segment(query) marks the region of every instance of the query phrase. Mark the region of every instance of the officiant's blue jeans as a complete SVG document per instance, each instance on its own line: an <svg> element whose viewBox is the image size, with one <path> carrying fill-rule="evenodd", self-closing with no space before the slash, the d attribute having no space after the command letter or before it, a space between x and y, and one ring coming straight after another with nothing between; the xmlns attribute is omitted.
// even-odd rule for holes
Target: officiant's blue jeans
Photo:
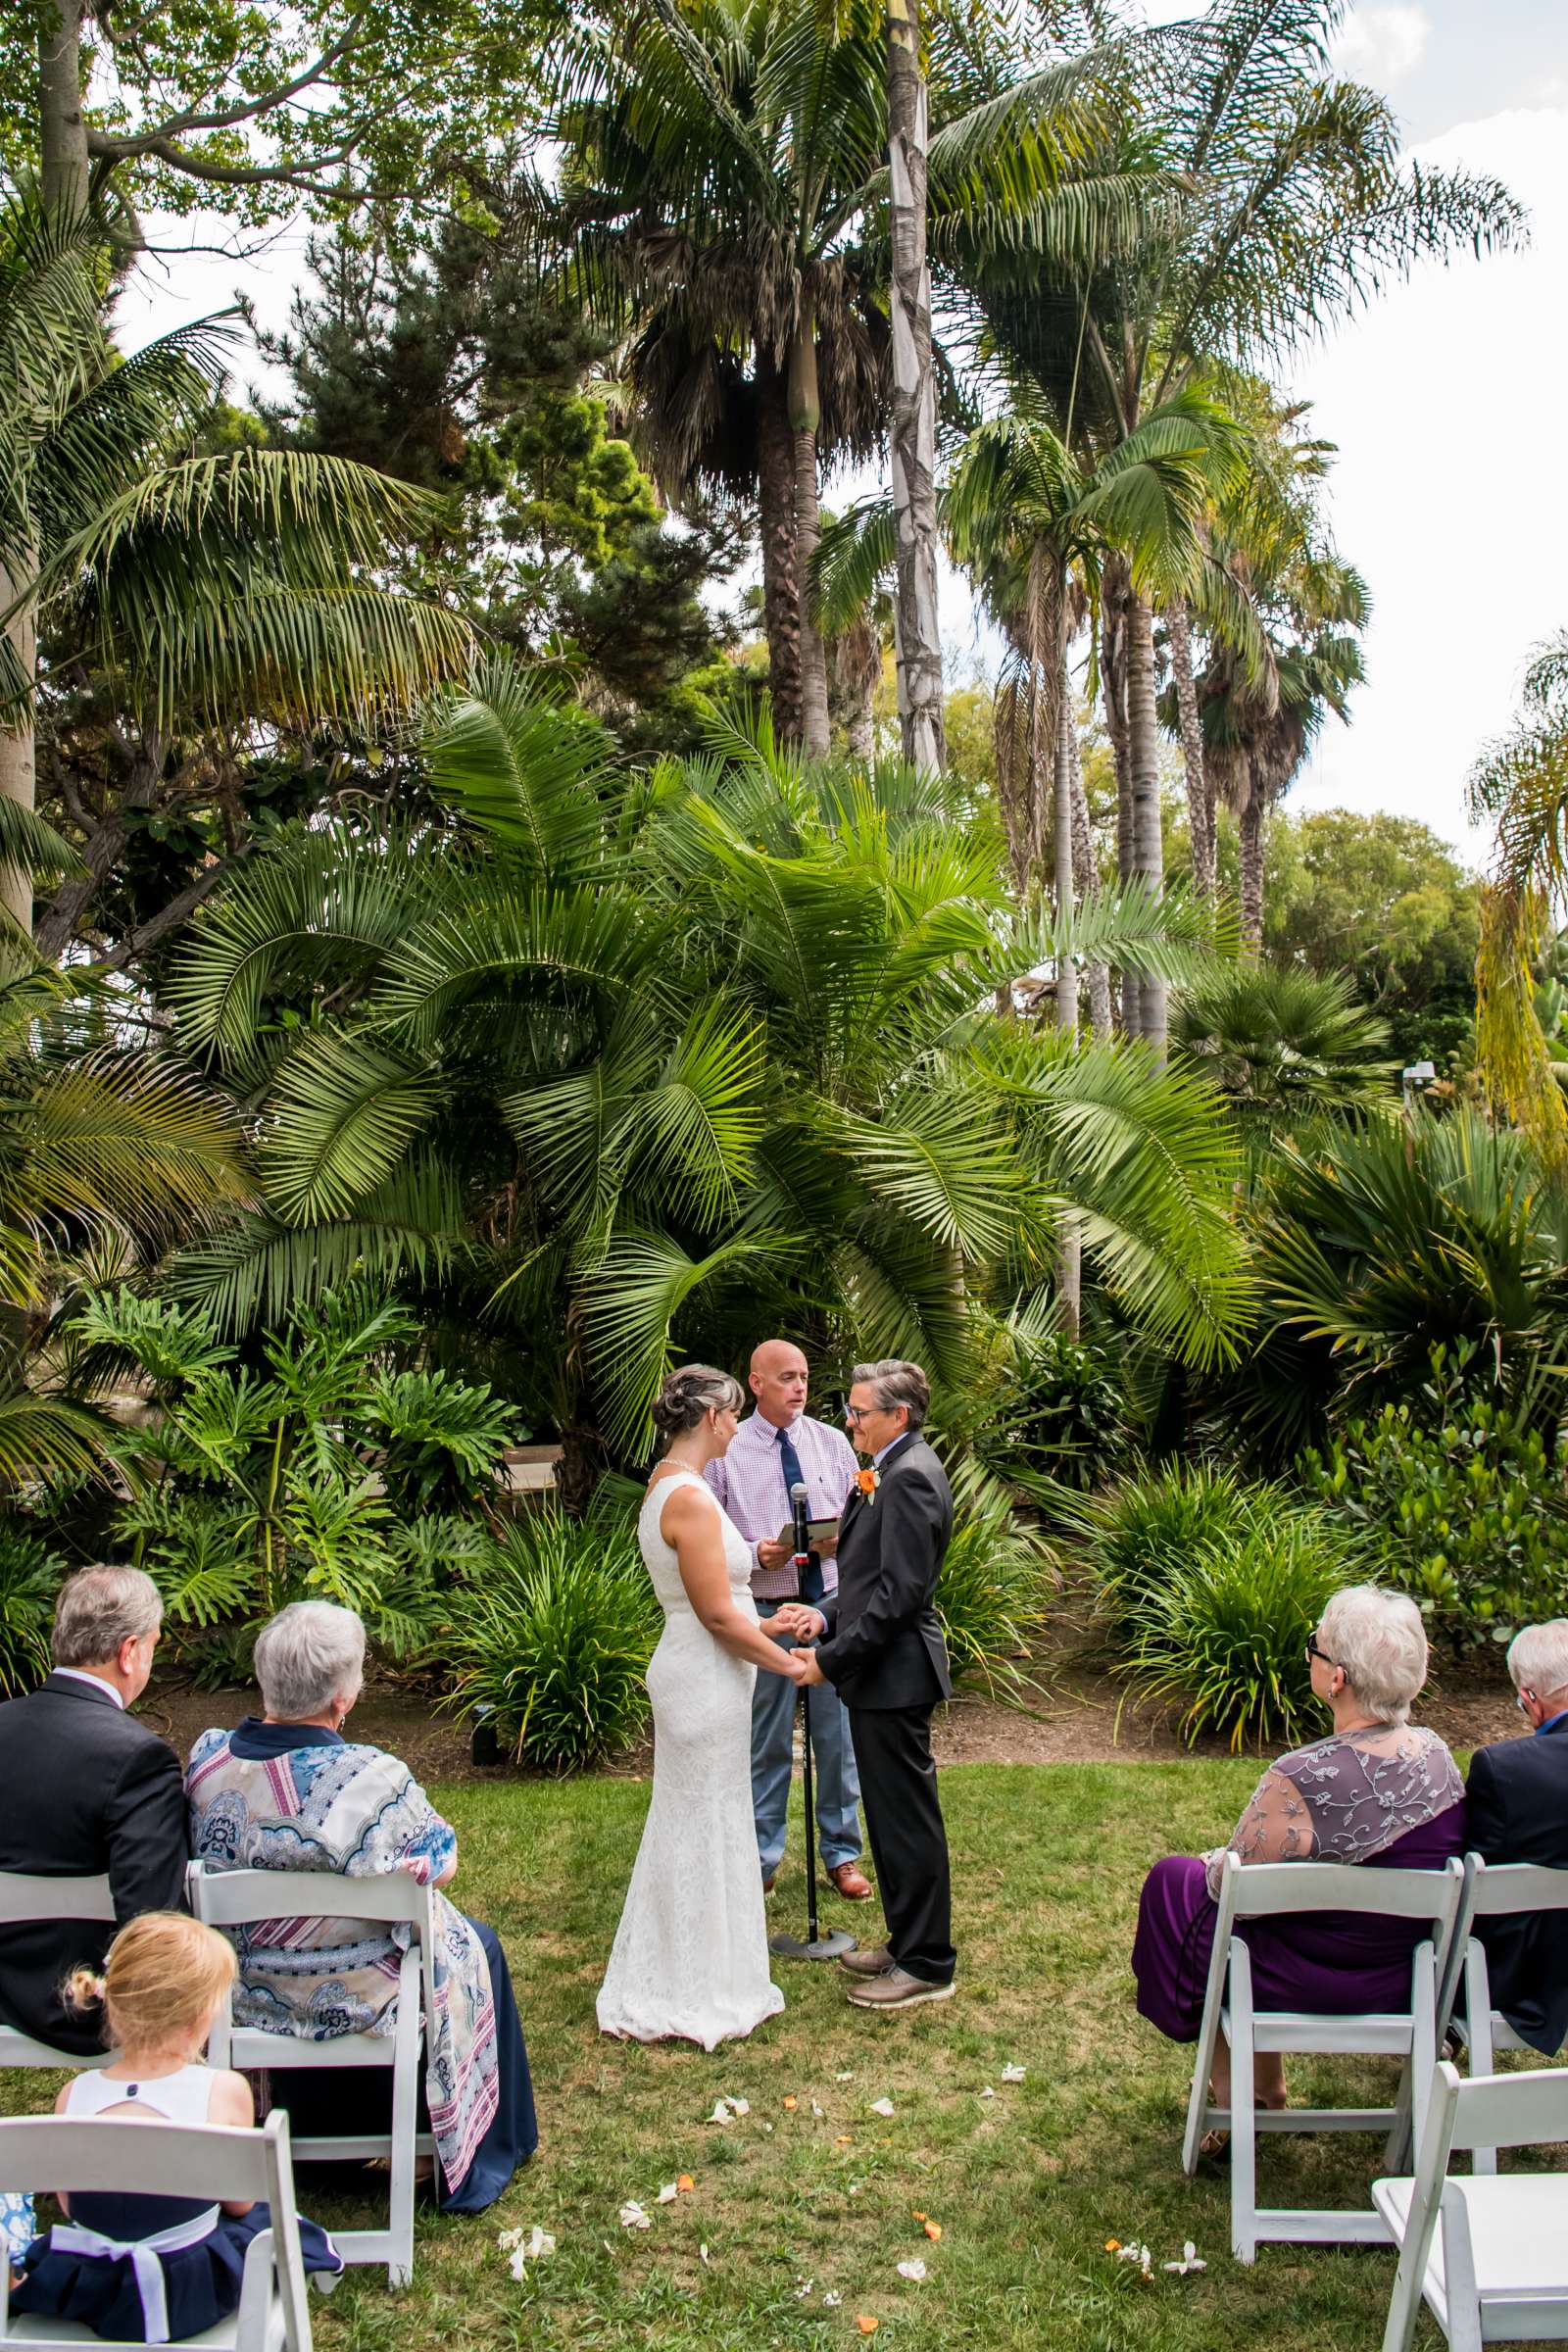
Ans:
<svg viewBox="0 0 1568 2352"><path fill-rule="evenodd" d="M808 1690L808 1720L815 1776L815 1810L819 1847L824 1870L858 1859L863 1849L858 1811L860 1792L847 1711L834 1689L824 1686ZM765 1878L775 1874L785 1850L786 1821L792 1764L793 1729L798 1705L797 1687L787 1678L759 1670L754 1696L752 1731L752 1776L755 1819L761 1874ZM796 1643L786 1638L777 1645L790 1650Z"/></svg>

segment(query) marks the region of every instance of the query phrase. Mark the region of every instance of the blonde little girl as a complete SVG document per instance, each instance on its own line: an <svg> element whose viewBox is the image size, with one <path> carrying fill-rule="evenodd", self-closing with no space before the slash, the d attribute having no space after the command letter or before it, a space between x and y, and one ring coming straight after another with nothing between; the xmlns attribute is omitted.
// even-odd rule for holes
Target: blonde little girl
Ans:
<svg viewBox="0 0 1568 2352"><path fill-rule="evenodd" d="M166 2343L198 2334L237 2309L247 2245L270 2221L266 2204L215 2203L138 2193L83 2192L59 2202L69 2218L28 2246L11 2299L12 2311L53 2315L121 2341ZM112 1941L102 1978L82 1967L68 1978L63 1997L78 2011L103 2003L107 2038L118 2053L104 2069L73 2075L55 2102L60 2116L251 2127L255 2120L250 2085L238 2073L212 2070L201 2058L209 2032L237 1972L234 1950L217 1932L180 1913L148 1913L130 1922ZM300 2227L306 2268L337 2275L343 2263L323 2231L304 2220Z"/></svg>

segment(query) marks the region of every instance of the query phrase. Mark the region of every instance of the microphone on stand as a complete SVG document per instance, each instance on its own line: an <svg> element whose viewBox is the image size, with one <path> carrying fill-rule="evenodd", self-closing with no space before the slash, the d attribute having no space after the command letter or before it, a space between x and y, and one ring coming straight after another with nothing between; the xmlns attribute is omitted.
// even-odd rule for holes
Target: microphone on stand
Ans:
<svg viewBox="0 0 1568 2352"><path fill-rule="evenodd" d="M795 1483L790 1490L795 1544L794 1564L800 1569L809 1565L809 1503L808 1489L803 1480Z"/></svg>

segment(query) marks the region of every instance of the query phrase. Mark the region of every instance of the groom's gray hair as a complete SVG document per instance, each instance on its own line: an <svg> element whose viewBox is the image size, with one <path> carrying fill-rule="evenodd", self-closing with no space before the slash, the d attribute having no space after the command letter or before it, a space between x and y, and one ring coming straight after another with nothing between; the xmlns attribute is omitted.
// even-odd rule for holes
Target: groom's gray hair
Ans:
<svg viewBox="0 0 1568 2352"><path fill-rule="evenodd" d="M898 1359L882 1359L875 1362L857 1364L853 1370L853 1383L872 1386L879 1408L889 1411L903 1405L907 1411L907 1427L911 1432L922 1428L929 1403L930 1392L927 1376L917 1364Z"/></svg>

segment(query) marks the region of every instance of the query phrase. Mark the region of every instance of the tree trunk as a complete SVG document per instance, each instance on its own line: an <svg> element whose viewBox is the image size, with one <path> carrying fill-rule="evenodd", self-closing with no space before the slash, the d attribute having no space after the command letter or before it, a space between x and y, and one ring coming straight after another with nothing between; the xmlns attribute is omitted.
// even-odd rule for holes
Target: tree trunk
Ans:
<svg viewBox="0 0 1568 2352"><path fill-rule="evenodd" d="M1054 912L1058 934L1070 934L1074 909L1074 864L1072 774L1075 734L1064 644L1057 658L1056 672L1054 805ZM1056 1023L1061 1028L1075 1034L1078 1014L1078 974L1073 953L1059 954L1056 960Z"/></svg>
<svg viewBox="0 0 1568 2352"><path fill-rule="evenodd" d="M919 56L919 0L887 0L888 100L890 184L892 371L891 468L896 532L898 637L905 758L918 768L941 772L946 765L938 585L935 479L935 381L932 355L930 276L926 254L927 162L927 96Z"/></svg>
<svg viewBox="0 0 1568 2352"><path fill-rule="evenodd" d="M1073 710L1068 735L1072 818L1074 883L1080 905L1087 905L1099 899L1101 886L1081 760L1076 714ZM1108 1041L1112 1027L1109 968L1102 962L1091 962L1084 967L1092 1029L1097 1042Z"/></svg>
<svg viewBox="0 0 1568 2352"><path fill-rule="evenodd" d="M757 365L760 427L760 493L764 620L775 731L780 742L799 745L803 732L803 696L801 612L796 556L795 466L785 382L776 368L760 354Z"/></svg>
<svg viewBox="0 0 1568 2352"><path fill-rule="evenodd" d="M1133 808L1126 697L1126 570L1119 558L1110 557L1105 564L1102 598L1102 679L1104 707L1117 785L1117 870L1120 883L1128 883L1135 868ZM1139 985L1137 975L1123 971L1120 986L1120 1015L1123 1034L1137 1035L1139 1027Z"/></svg>
<svg viewBox="0 0 1568 2352"><path fill-rule="evenodd" d="M1261 956L1263 932L1264 829L1265 802L1254 781L1250 779L1247 802L1239 814L1240 926L1243 953L1254 958Z"/></svg>
<svg viewBox="0 0 1568 2352"><path fill-rule="evenodd" d="M1152 610L1142 597L1130 589L1126 607L1126 665L1128 750L1134 859L1132 875L1157 893L1162 888L1163 853L1159 782L1159 744L1156 714ZM1139 1033L1163 1060L1166 1044L1166 994L1164 982L1145 973L1138 980Z"/></svg>
<svg viewBox="0 0 1568 2352"><path fill-rule="evenodd" d="M9 721L0 723L0 795L32 812L36 805L35 724L30 709L15 712ZM21 868L0 864L0 904L24 935L30 935L32 915L31 875ZM36 639L32 606L26 605L6 623L6 635L26 676L31 680L36 671ZM0 611L10 606L17 590L4 564L0 563Z"/></svg>
<svg viewBox="0 0 1568 2352"><path fill-rule="evenodd" d="M1206 774L1201 730L1193 670L1190 626L1185 604L1176 599L1165 611L1183 751L1195 883L1200 896L1213 898L1217 881L1215 806L1213 791Z"/></svg>
<svg viewBox="0 0 1568 2352"><path fill-rule="evenodd" d="M863 618L825 642L828 675L830 723L841 731L850 757L858 765L869 770L875 761L874 697L882 672L882 647L876 628Z"/></svg>
<svg viewBox="0 0 1568 2352"><path fill-rule="evenodd" d="M38 38L39 75L40 190L46 208L74 215L87 209L90 185L86 131L83 113L80 41L83 13L80 0L43 0Z"/></svg>
<svg viewBox="0 0 1568 2352"><path fill-rule="evenodd" d="M826 661L823 639L810 611L809 568L821 537L817 472L817 436L821 417L813 319L807 318L792 340L789 357L788 393L793 461L797 580L800 592L803 741L808 756L826 759L830 747Z"/></svg>

